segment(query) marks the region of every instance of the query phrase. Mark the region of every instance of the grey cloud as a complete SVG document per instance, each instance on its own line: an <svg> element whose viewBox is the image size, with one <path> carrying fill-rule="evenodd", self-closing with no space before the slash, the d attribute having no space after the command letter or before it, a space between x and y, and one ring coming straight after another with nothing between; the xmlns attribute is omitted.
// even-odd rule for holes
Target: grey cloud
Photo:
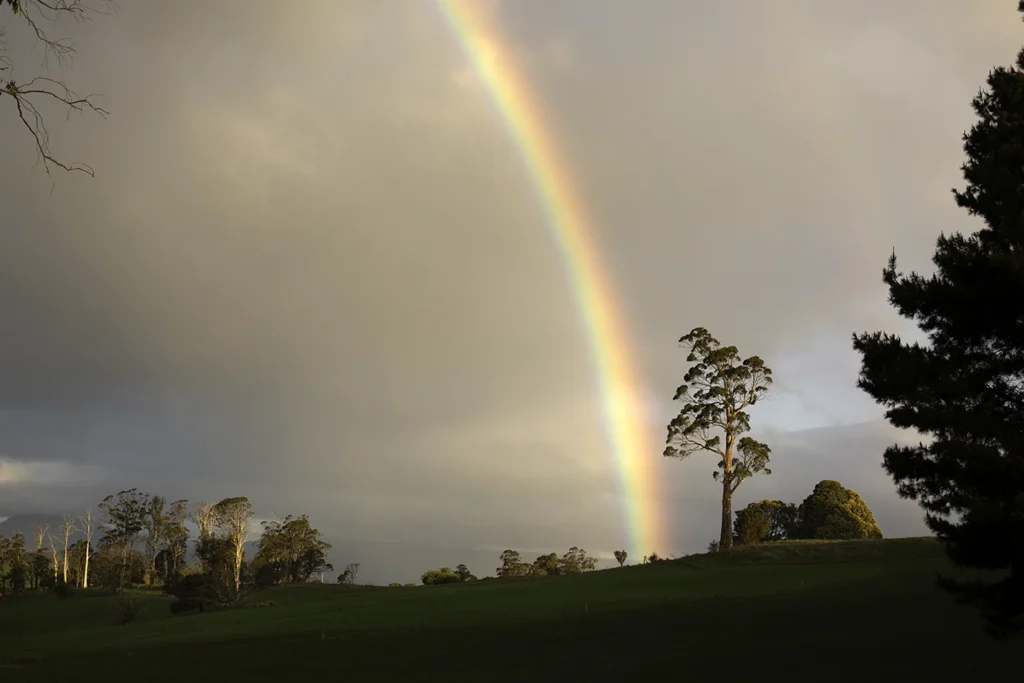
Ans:
<svg viewBox="0 0 1024 683"><path fill-rule="evenodd" d="M54 152L96 166L96 179L59 174L52 188L15 121L0 118L6 157L0 169L0 454L14 463L46 463L33 480L0 487L0 514L47 512L129 486L195 499L247 493L264 513L310 512L328 534L354 548L374 543L471 549L480 546L560 547L578 543L596 552L626 545L621 502L585 332L541 204L493 104L468 75L464 53L432 3L311 2L284 13L278 3L124 3L118 16L67 28L81 50L69 79L79 90L104 92L110 120L49 118ZM769 8L763 3L489 3L571 169L616 290L646 390L659 404L649 428L656 447L685 363L674 340L697 324L776 367L778 403L763 410L763 427L822 426L820 432L776 436L776 475L745 486L744 495L799 495L820 478L835 477L865 494L888 535L921 532L916 506L898 501L878 464L887 432L841 424L877 419L881 412L854 388L857 363L848 343L851 331L883 327L909 331L887 308L879 270L894 245L907 267L925 267L937 232L972 228L947 194L959 182L960 132L972 124L968 103L990 67L1011 60L1021 40L1013 8L1000 0L964 4L952 1L847 6L805 1ZM654 454L677 549L700 549L717 527L708 463L666 463ZM47 466L103 474L78 488L44 480ZM25 37L10 33L10 54L25 55Z"/></svg>

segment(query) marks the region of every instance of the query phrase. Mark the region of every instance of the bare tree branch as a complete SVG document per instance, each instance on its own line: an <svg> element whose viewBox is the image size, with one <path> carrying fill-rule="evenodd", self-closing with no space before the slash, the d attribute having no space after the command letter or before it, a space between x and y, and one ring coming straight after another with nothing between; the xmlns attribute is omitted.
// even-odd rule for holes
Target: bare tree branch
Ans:
<svg viewBox="0 0 1024 683"><path fill-rule="evenodd" d="M15 77L15 62L6 54L0 58L0 72L8 72L9 79L0 83L0 97L7 95L13 99L18 117L31 136L38 156L47 174L51 176L51 166L67 171L79 171L95 177L93 167L80 162L62 162L51 153L49 133L42 114L36 104L37 99L54 101L66 107L68 119L73 112L83 113L87 110L106 118L110 113L97 104L98 95L79 96L61 80L38 75L20 83ZM51 57L55 59L61 69L69 66L76 53L74 45L67 39L52 39L42 27L42 22L54 23L67 16L79 21L88 20L95 14L108 14L117 8L112 0L96 0L102 6L98 7L85 0L0 0L0 10L6 5L11 9L16 18L23 20L38 42L44 45L43 68L47 68ZM0 26L0 37L5 32Z"/></svg>

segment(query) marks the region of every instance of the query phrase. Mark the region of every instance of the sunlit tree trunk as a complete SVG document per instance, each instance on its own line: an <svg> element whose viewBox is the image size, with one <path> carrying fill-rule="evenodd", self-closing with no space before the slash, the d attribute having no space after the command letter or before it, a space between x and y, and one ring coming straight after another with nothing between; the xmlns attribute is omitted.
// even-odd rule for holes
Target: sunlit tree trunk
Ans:
<svg viewBox="0 0 1024 683"><path fill-rule="evenodd" d="M88 578L89 560L91 552L91 540L93 533L93 519L91 509L86 511L86 515L80 518L82 525L82 530L86 536L85 554L82 579L82 588L88 588Z"/></svg>

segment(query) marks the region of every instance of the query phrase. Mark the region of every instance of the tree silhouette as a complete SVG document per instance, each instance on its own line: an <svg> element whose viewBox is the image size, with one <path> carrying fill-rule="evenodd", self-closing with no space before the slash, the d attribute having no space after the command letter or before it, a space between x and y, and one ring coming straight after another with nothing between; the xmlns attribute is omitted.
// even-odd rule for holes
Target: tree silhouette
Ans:
<svg viewBox="0 0 1024 683"><path fill-rule="evenodd" d="M772 473L767 467L771 450L766 444L742 435L750 429L747 409L765 396L772 381L772 372L759 357L753 356L741 361L736 346L723 347L705 328L697 327L680 339L679 343L690 350L686 361L692 364L674 396L674 400L684 402L684 406L668 426L666 456L681 459L703 450L721 458L712 477L722 485L720 550L729 550L733 544L732 495L743 481L759 472ZM721 431L725 438L724 444L720 435L712 435L712 431Z"/></svg>
<svg viewBox="0 0 1024 683"><path fill-rule="evenodd" d="M932 441L912 446L892 446L884 453L884 467L896 483L901 496L917 500L926 512L926 523L944 543L951 559L960 566L1007 571L1005 579L989 583L962 583L944 578L940 584L980 607L996 635L1022 629L1024 613L1024 53L1021 49L1014 66L991 70L985 88L972 100L978 120L964 137L966 189L954 192L956 203L984 222L972 235L940 235L933 259L937 271L929 277L898 273L895 252L882 272L892 306L927 333L928 343L904 343L898 336L879 332L854 335L853 345L863 358L858 386L887 408L886 417L893 425L929 436Z"/></svg>

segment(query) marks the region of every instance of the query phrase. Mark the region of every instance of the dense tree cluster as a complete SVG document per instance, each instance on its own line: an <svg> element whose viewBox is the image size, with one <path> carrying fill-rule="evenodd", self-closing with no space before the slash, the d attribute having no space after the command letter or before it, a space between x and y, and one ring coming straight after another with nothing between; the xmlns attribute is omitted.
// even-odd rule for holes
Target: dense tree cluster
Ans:
<svg viewBox="0 0 1024 683"><path fill-rule="evenodd" d="M799 506L777 500L764 500L752 503L736 513L735 544L745 545L777 541L803 539L836 540L882 539L882 533L866 503L857 492L842 486L838 481L824 480L817 484L812 492Z"/></svg>
<svg viewBox="0 0 1024 683"><path fill-rule="evenodd" d="M777 500L763 500L750 504L736 513L734 543L742 545L784 540L794 538L798 506Z"/></svg>
<svg viewBox="0 0 1024 683"><path fill-rule="evenodd" d="M496 569L498 578L515 578L519 577L575 574L592 571L596 568L596 559L588 556L584 550L574 546L560 557L556 553L542 554L531 563L523 561L518 551L507 549L500 556L502 565Z"/></svg>
<svg viewBox="0 0 1024 683"><path fill-rule="evenodd" d="M327 552L332 546L321 540L319 531L312 527L306 514L295 518L288 516L281 520L263 522L263 531L256 544L258 551L254 560L256 581L259 586L263 587L286 583L301 583L313 576L334 569L327 560Z"/></svg>
<svg viewBox="0 0 1024 683"><path fill-rule="evenodd" d="M502 565L496 569L497 578L507 579L512 578L548 576L575 574L592 571L596 569L596 558L588 556L584 550L574 546L560 557L557 553L541 554L532 562L525 562L518 551L508 549L501 553L500 558ZM421 577L422 585L437 585L478 581L465 564L460 564L453 570L448 567L428 570ZM625 560L625 551L616 551L616 557L622 552L620 566Z"/></svg>
<svg viewBox="0 0 1024 683"><path fill-rule="evenodd" d="M91 509L78 519L65 514L55 536L48 524L38 524L33 532L34 550L28 547L23 533L15 533L9 538L0 537L0 592L16 593L53 587L68 595L67 587L93 587L119 592L135 585L163 586L164 591L179 598L172 609L183 612L211 604L233 604L248 588L264 588L283 583L303 582L332 569L326 557L330 547L305 515L263 522L254 559L246 560L246 545L256 532L252 507L247 497L228 497L217 503L200 502L190 506L186 500L173 501L132 488L107 496L98 506L99 515L95 519ZM353 580L359 565L349 565L344 575ZM199 531L193 539L188 521ZM74 533L82 536L72 542Z"/></svg>
<svg viewBox="0 0 1024 683"><path fill-rule="evenodd" d="M425 585L440 585L456 583L462 583L477 579L466 569L466 575L461 575L458 570L453 570L447 566L442 568L429 570L422 575L421 582ZM459 565L460 568L465 568L465 565Z"/></svg>

